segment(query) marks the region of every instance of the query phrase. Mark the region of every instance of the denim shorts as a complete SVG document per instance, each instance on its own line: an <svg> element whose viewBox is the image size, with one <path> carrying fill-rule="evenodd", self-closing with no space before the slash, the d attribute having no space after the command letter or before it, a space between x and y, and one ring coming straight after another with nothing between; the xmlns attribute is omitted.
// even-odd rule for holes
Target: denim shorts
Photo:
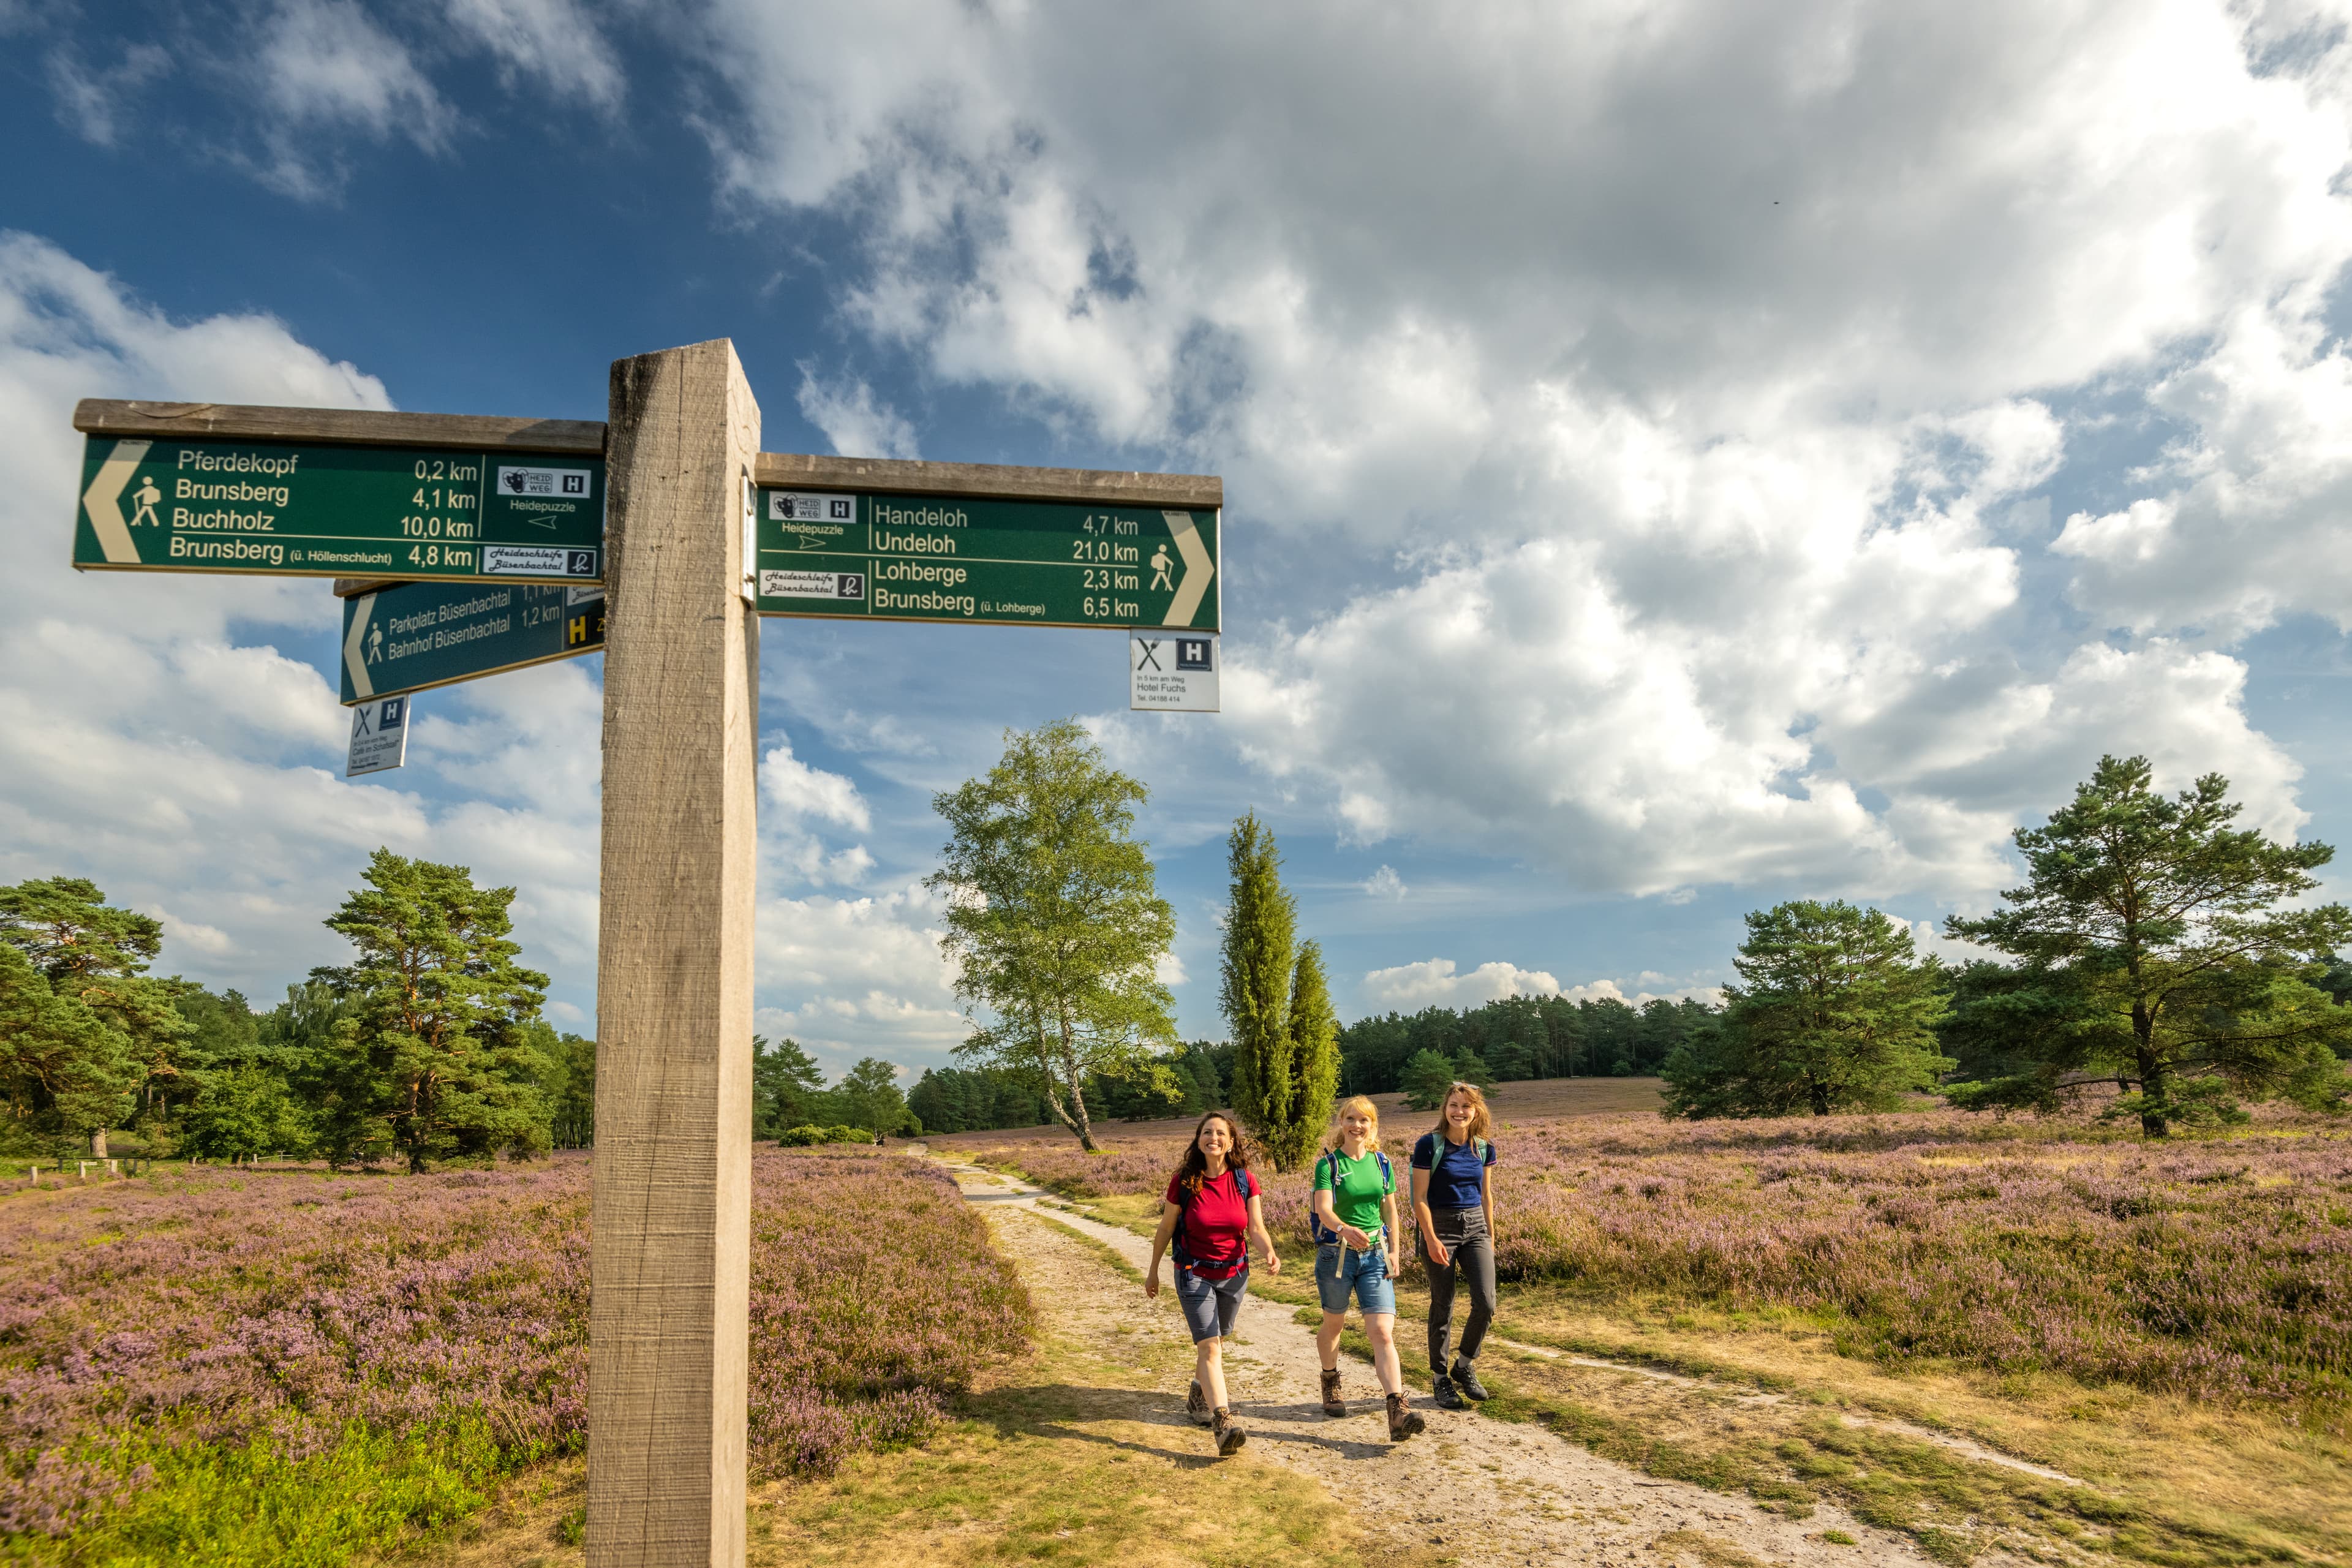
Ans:
<svg viewBox="0 0 2352 1568"><path fill-rule="evenodd" d="M1360 1253L1336 1244L1318 1245L1315 1279L1323 1312L1340 1315L1347 1310L1352 1294L1364 1314L1392 1314L1396 1311L1394 1291L1382 1247Z"/></svg>
<svg viewBox="0 0 2352 1568"><path fill-rule="evenodd" d="M1180 1263L1174 1269L1175 1291L1195 1343L1210 1339L1231 1337L1247 1286L1247 1266L1224 1279L1202 1279Z"/></svg>

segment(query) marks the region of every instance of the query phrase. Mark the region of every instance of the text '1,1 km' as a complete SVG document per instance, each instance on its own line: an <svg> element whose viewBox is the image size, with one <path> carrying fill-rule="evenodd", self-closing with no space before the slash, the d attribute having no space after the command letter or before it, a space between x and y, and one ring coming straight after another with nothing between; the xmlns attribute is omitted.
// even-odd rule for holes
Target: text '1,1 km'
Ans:
<svg viewBox="0 0 2352 1568"><path fill-rule="evenodd" d="M756 609L762 615L1066 626L1165 627L1212 632L1220 630L1219 510L769 489L759 491L754 519Z"/></svg>

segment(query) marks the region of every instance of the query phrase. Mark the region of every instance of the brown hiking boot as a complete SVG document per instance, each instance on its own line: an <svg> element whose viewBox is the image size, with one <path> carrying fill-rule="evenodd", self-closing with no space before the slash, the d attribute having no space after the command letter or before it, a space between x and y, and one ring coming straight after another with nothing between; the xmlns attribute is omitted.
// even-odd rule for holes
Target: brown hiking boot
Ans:
<svg viewBox="0 0 2352 1568"><path fill-rule="evenodd" d="M1212 1418L1212 1413L1201 1384L1196 1381L1191 1384L1185 1406L1187 1415L1196 1425L1210 1426Z"/></svg>
<svg viewBox="0 0 2352 1568"><path fill-rule="evenodd" d="M1322 1410L1326 1417L1338 1418L1344 1417L1348 1413L1346 1405L1339 1395L1340 1373L1338 1368L1323 1370L1320 1374Z"/></svg>
<svg viewBox="0 0 2352 1568"><path fill-rule="evenodd" d="M1425 1430L1425 1419L1419 1414L1411 1410L1404 1396L1391 1393L1386 1396L1386 1411L1390 1435L1392 1441L1401 1442Z"/></svg>
<svg viewBox="0 0 2352 1568"><path fill-rule="evenodd" d="M1246 1441L1246 1434L1234 1419L1228 1408L1219 1407L1213 1413L1213 1428L1217 1452L1220 1458L1229 1457L1242 1447Z"/></svg>

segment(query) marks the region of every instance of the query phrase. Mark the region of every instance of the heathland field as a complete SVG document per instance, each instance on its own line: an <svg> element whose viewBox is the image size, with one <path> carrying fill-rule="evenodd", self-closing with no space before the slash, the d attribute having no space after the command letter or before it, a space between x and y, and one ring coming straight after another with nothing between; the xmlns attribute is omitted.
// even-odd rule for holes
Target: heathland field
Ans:
<svg viewBox="0 0 2352 1568"><path fill-rule="evenodd" d="M1544 1422L1608 1458L1790 1509L1834 1500L1864 1520L1906 1531L1934 1557L1961 1561L1991 1543L2068 1554L2086 1550L2156 1562L2352 1561L2352 1138L2334 1122L2267 1113L2229 1136L2155 1143L2089 1121L1983 1118L1947 1110L1756 1122L1668 1123L1653 1115L1523 1116L1500 1100L1497 1258L1505 1277L1500 1413ZM1147 1230L1181 1138L1116 1139L1098 1155L1035 1137L989 1144L977 1134L956 1140L959 1154L1022 1173L1100 1215ZM1305 1177L1271 1175L1268 1211L1280 1245L1305 1259ZM1389 1110L1385 1142L1399 1164L1426 1119ZM1400 1328L1409 1364L1421 1360L1410 1322ZM1402 1310L1419 1315L1417 1265Z"/></svg>
<svg viewBox="0 0 2352 1568"><path fill-rule="evenodd" d="M1685 1125L1627 1109L1653 1085L1509 1086L1496 1098L1502 1320L1482 1368L1498 1395L1482 1415L1447 1416L1409 1452L1318 1419L1313 1404L1303 1173L1269 1175L1271 1217L1292 1268L1259 1278L1241 1342L1241 1404L1265 1438L1219 1465L1179 1410L1190 1358L1168 1298L1145 1305L1131 1264L1185 1130L1111 1125L1098 1154L1048 1129L932 1140L929 1160L852 1147L757 1155L752 1326L753 1562L860 1563L1519 1563L1530 1540L1594 1542L1584 1561L1804 1564L1919 1557L1949 1563L2352 1562L2352 1128L2271 1111L2229 1134L2153 1143L2095 1121L1918 1113ZM0 1562L65 1564L560 1564L579 1562L587 1287L586 1160L420 1176L166 1168L149 1179L8 1189L0 1199ZM1445 1488L1489 1487L1488 1519L1526 1527L1508 1554L1444 1507L1405 1502L1423 1455ZM1072 1209L1056 1219L969 1177L961 1194L945 1162L1021 1172ZM1400 1336L1420 1380L1421 1280L1407 1277ZM1400 1162L1424 1119L1390 1109L1387 1144Z"/></svg>
<svg viewBox="0 0 2352 1568"><path fill-rule="evenodd" d="M551 1544L578 1540L575 1458L583 1445L588 1298L587 1160L574 1155L521 1169L411 1177L173 1169L152 1179L12 1192L0 1205L0 1560L67 1563L327 1564L433 1537L500 1497L525 1506L543 1493ZM756 1159L750 1433L753 1472L763 1479L831 1473L849 1454L919 1440L937 1427L982 1365L1027 1343L1030 1300L982 1224L936 1167L901 1159L763 1152Z"/></svg>

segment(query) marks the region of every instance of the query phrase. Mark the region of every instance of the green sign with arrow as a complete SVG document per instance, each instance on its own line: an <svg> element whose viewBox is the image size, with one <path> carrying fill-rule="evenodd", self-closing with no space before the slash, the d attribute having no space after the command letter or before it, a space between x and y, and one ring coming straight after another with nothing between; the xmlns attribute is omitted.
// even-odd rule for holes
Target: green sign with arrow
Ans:
<svg viewBox="0 0 2352 1568"><path fill-rule="evenodd" d="M402 584L344 598L341 700L347 706L603 650L604 636L604 594L600 586L441 583Z"/></svg>
<svg viewBox="0 0 2352 1568"><path fill-rule="evenodd" d="M597 582L603 578L604 459L570 454L94 436L88 438L73 550L75 568L484 581Z"/></svg>
<svg viewBox="0 0 2352 1568"><path fill-rule="evenodd" d="M770 489L759 491L753 522L756 608L761 615L1008 625L1220 629L1219 510Z"/></svg>

